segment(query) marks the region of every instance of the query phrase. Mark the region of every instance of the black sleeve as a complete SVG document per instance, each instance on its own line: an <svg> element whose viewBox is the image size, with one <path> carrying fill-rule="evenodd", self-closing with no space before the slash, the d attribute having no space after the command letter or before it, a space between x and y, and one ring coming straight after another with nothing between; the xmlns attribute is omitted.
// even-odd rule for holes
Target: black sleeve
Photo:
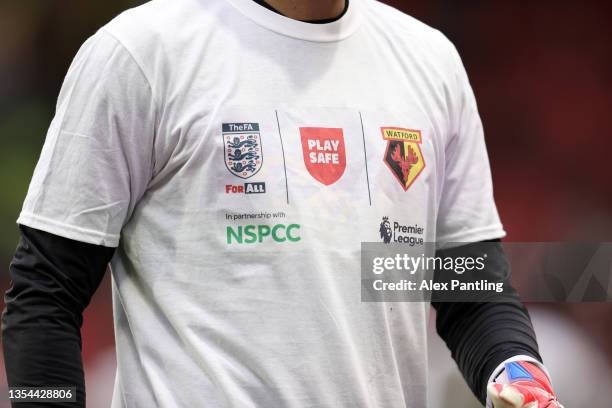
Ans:
<svg viewBox="0 0 612 408"><path fill-rule="evenodd" d="M436 324L437 332L451 351L452 355L470 388L479 400L484 404L486 400L486 383L495 368L506 359L516 355L527 355L541 361L534 331L529 316L516 291L509 282L510 268L500 241L496 240L485 243L487 257L485 273L488 281L504 282L503 301L473 302L437 302L432 300L432 305L437 310ZM481 256L483 247L479 242L439 252L435 255L442 257L458 257ZM441 279L436 274L436 280Z"/></svg>
<svg viewBox="0 0 612 408"><path fill-rule="evenodd" d="M5 296L5 308L2 318L2 337L6 372L9 386L77 386L77 403L55 404L27 403L13 404L20 408L51 406L85 407L84 377L81 356L81 334L82 314L102 279L115 249L72 240L20 225L20 241L9 269L12 284Z"/></svg>

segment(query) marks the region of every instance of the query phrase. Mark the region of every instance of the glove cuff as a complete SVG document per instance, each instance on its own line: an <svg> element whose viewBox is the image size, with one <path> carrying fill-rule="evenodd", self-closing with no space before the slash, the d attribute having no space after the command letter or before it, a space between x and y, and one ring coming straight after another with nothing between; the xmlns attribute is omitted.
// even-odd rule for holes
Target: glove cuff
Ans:
<svg viewBox="0 0 612 408"><path fill-rule="evenodd" d="M518 355L507 359L500 363L493 372L488 379L487 384L495 381L505 370L506 364L514 362L528 362L536 366L546 375L547 385L548 387L552 388L552 383L550 379L550 376L545 366L541 362L534 358L530 356L524 355ZM493 408L492 403L487 395L486 404L486 408ZM541 383L541 379L535 379L534 377L534 381Z"/></svg>

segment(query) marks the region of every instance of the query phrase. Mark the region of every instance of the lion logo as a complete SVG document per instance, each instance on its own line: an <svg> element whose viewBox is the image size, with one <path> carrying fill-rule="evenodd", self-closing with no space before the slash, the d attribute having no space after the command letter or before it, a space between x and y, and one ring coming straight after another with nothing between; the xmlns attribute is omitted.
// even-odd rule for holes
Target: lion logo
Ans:
<svg viewBox="0 0 612 408"><path fill-rule="evenodd" d="M384 218L383 216L383 221L381 222L379 232L380 230L380 236L386 244L390 243L392 238L392 231L390 223L388 219L389 218L385 216Z"/></svg>

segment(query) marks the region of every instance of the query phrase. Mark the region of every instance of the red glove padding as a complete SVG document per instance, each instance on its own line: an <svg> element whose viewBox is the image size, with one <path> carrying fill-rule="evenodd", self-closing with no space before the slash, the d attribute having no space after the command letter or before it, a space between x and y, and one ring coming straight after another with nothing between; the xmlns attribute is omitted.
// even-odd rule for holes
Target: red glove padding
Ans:
<svg viewBox="0 0 612 408"><path fill-rule="evenodd" d="M487 388L488 397L492 403L494 408L564 408L557 400L551 387L548 377L544 371L537 366L531 363L522 361L505 363L505 370L497 378L494 382L489 384Z"/></svg>

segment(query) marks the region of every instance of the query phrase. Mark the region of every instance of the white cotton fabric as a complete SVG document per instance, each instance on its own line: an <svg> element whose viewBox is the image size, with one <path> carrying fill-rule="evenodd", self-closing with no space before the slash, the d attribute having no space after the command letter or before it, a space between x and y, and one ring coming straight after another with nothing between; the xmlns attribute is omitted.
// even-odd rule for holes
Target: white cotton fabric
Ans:
<svg viewBox="0 0 612 408"><path fill-rule="evenodd" d="M383 217L401 224L421 227L424 242L471 242L504 236L493 199L490 172L481 123L470 85L455 48L443 35L397 10L371 0L351 0L347 13L335 23L316 25L287 19L248 0L155 0L123 13L85 42L69 70L18 223L80 241L118 248L111 263L118 367L112 407L426 407L426 327L428 303L361 303L360 242L381 242L380 227ZM343 129L345 168L337 181L325 186L309 171L300 138L303 127ZM382 138L382 126L420 130L424 169L405 190L384 160L387 141ZM223 124L257 123L261 158L257 172L244 179L227 170ZM282 224L277 242L268 236L252 244L228 242L228 227L235 231L250 224L269 227ZM227 194L226 187L247 182L265 183L265 194ZM276 218L229 220L234 214L276 214ZM290 241L285 234L291 224L299 240Z"/></svg>

